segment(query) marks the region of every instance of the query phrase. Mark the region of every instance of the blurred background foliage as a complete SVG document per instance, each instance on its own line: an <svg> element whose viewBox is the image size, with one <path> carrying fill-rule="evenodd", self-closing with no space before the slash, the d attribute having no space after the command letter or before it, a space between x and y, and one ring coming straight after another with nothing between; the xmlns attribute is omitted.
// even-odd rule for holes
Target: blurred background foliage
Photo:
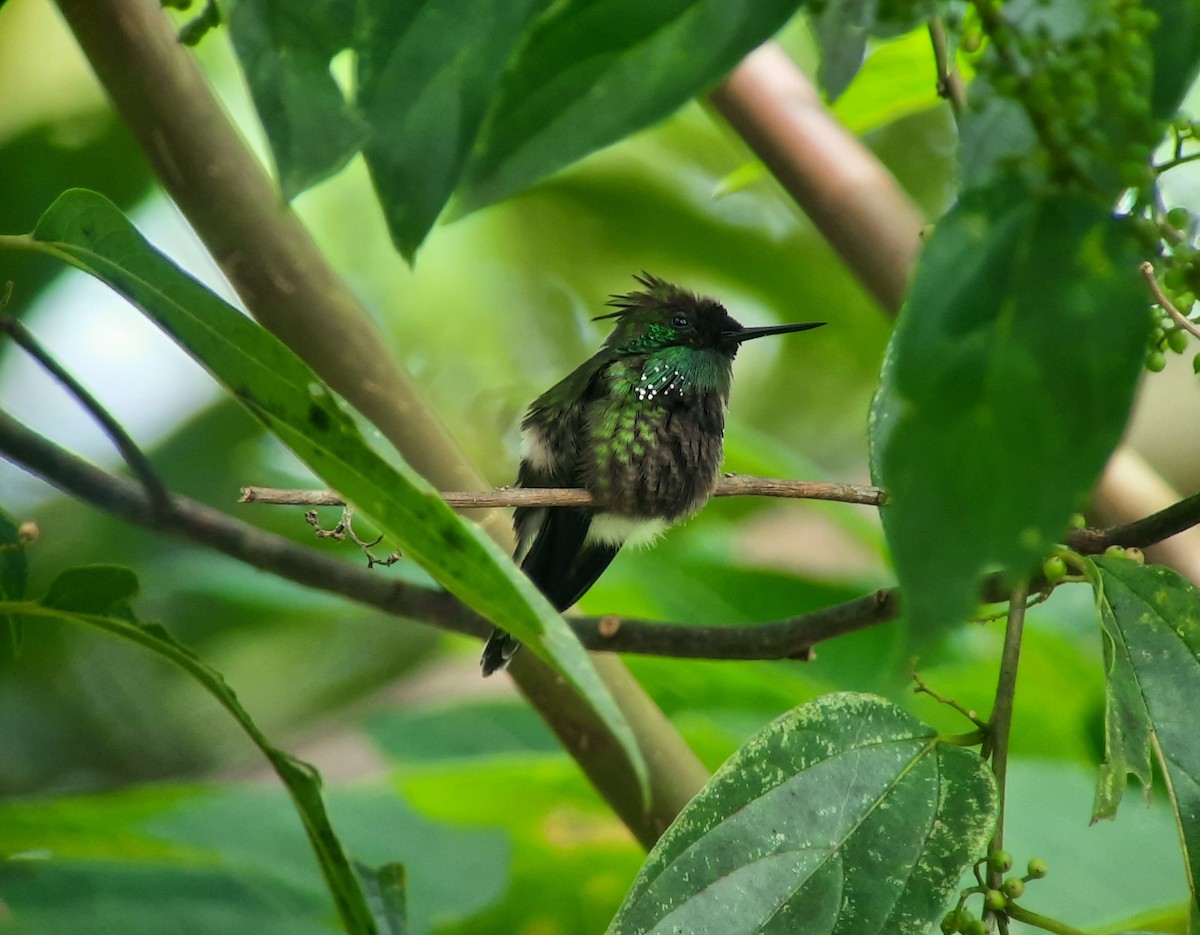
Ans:
<svg viewBox="0 0 1200 935"><path fill-rule="evenodd" d="M818 317L831 326L795 340L748 346L738 359L727 440L728 470L864 483L866 414L891 324L730 130L696 102L656 127L592 156L520 196L433 231L412 269L394 251L360 158L295 204L330 260L367 304L386 340L491 483L510 483L516 471L518 423L525 404L591 353L608 329L589 320L642 269L720 297L745 324ZM613 913L642 859L638 847L503 679L478 680L476 645L268 577L225 558L114 521L0 465L0 504L42 530L30 552L33 594L68 565L104 561L133 566L144 582L138 616L160 621L225 675L264 730L318 767L331 785L331 816L355 856L406 863L413 932L595 932ZM93 931L157 932L161 914L138 915L138 894L152 872L156 896L216 932L223 913L262 932L328 931L311 923L326 896L288 804L229 720L181 675L125 644L47 626L28 629L22 656L0 673L0 848L13 854L33 845L27 829L53 827L59 874L78 874L76 905L38 898L63 884L13 871L0 897L33 913L30 932L72 932L72 913L95 912ZM1038 909L1086 926L1175 916L1185 888L1172 823L1159 801L1141 810L1131 801L1116 824L1087 828L1092 772L1102 752L1103 688L1100 648L1088 592L1068 586L1031 613L1017 694L1007 844L1020 861L1036 855L1077 865L1040 886ZM298 509L233 506L241 485L308 486L312 479L176 350L104 291L35 258L0 255L0 281L14 281L13 308L148 449L171 489L356 563L354 550L313 538ZM876 518L867 509L840 504L719 499L652 551L624 554L581 604L584 610L700 622L743 623L807 611L892 583ZM215 267L153 180L47 0L11 0L0 13L0 232L26 231L63 188L92 187L125 208L157 247L228 296ZM633 671L711 768L782 711L833 689L880 692L950 733L966 729L956 714L912 693L902 621L820 646L813 662L733 663L630 659ZM931 220L947 207L955 191L954 120L936 96L927 36L922 31L872 46L866 65L834 110L883 160ZM1196 435L1173 429L1198 403L1195 381L1175 362L1147 393L1131 437L1182 489L1199 485ZM72 449L114 466L102 437L46 379L0 346L0 405ZM961 628L920 665L929 684L986 714L994 686L1002 628L994 623ZM265 148L224 30L213 32L196 54L257 152ZM817 68L814 42L799 18L780 37L807 72ZM423 579L403 562L375 573ZM1181 198L1196 177L1173 173Z"/></svg>

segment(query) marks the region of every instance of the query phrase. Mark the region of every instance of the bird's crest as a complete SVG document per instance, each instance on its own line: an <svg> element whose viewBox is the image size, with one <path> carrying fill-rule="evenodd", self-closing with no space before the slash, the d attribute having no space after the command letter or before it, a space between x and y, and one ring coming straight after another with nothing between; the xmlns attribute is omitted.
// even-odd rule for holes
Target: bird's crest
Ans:
<svg viewBox="0 0 1200 935"><path fill-rule="evenodd" d="M612 295L605 304L617 310L598 316L592 320L614 319L633 311L675 307L681 304L696 305L701 300L695 293L677 286L647 272L643 271L640 275L634 275L635 280L644 287L644 290Z"/></svg>

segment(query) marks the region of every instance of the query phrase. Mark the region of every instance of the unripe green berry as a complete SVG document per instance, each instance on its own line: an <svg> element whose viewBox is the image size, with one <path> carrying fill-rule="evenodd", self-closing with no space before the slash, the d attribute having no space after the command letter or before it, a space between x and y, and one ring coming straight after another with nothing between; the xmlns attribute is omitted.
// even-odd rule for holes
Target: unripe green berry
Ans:
<svg viewBox="0 0 1200 935"><path fill-rule="evenodd" d="M1113 558L1125 558L1125 549L1118 545L1110 545L1105 550L1105 556Z"/></svg>
<svg viewBox="0 0 1200 935"><path fill-rule="evenodd" d="M1125 557L1129 560L1133 561L1138 564L1145 564L1145 556L1143 552L1140 548L1133 547L1125 548Z"/></svg>
<svg viewBox="0 0 1200 935"><path fill-rule="evenodd" d="M999 890L989 889L984 897L984 904L986 909L996 912L1003 910L1007 905L1008 901L1006 896Z"/></svg>
<svg viewBox="0 0 1200 935"><path fill-rule="evenodd" d="M1025 885L1024 881L1017 877L1011 877L1002 884L1001 890L1004 895L1011 899L1018 899L1025 893Z"/></svg>
<svg viewBox="0 0 1200 935"><path fill-rule="evenodd" d="M1045 860L1038 858L1033 858L1028 862L1027 869L1027 873L1029 877L1037 879L1044 878L1048 872L1048 866Z"/></svg>
<svg viewBox="0 0 1200 935"><path fill-rule="evenodd" d="M987 858L987 864L990 871L998 873L1004 873L1009 871L1013 865L1013 859L1011 854L1005 850L997 850L989 854Z"/></svg>
<svg viewBox="0 0 1200 935"><path fill-rule="evenodd" d="M986 927L982 920L978 918L972 918L961 928L962 935L986 935Z"/></svg>
<svg viewBox="0 0 1200 935"><path fill-rule="evenodd" d="M1167 338L1167 342L1170 350L1178 354L1182 354L1187 348L1189 344L1189 338L1188 333L1180 329L1168 333Z"/></svg>
<svg viewBox="0 0 1200 935"><path fill-rule="evenodd" d="M1178 231L1185 231L1190 224L1191 218L1189 211L1185 208L1178 206L1170 209L1167 213L1165 220L1168 225Z"/></svg>
<svg viewBox="0 0 1200 935"><path fill-rule="evenodd" d="M1200 374L1200 352L1194 356L1193 361L1193 370L1195 374Z"/></svg>
<svg viewBox="0 0 1200 935"><path fill-rule="evenodd" d="M1067 567L1065 561L1059 556L1055 555L1046 559L1043 564L1043 575L1049 583L1056 583L1063 580L1067 574ZM993 868L1000 872L1004 872L1012 867L1011 857L1005 852L996 852L1009 857L1008 866Z"/></svg>
<svg viewBox="0 0 1200 935"><path fill-rule="evenodd" d="M1152 372L1161 372L1165 367L1166 363L1164 354L1158 350L1154 350L1147 353L1145 360L1145 365L1146 369Z"/></svg>
<svg viewBox="0 0 1200 935"><path fill-rule="evenodd" d="M957 911L950 911L945 915L941 921L940 928L944 935L953 935L958 932Z"/></svg>
<svg viewBox="0 0 1200 935"><path fill-rule="evenodd" d="M1086 528L1087 524L1086 517L1081 513L1075 513L1070 517L1069 524L1071 528L1080 529Z"/></svg>

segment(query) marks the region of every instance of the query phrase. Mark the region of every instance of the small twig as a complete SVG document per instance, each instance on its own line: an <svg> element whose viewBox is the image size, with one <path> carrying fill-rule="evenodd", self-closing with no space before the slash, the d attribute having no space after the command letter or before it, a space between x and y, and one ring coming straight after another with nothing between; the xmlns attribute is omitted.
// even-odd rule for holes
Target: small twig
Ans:
<svg viewBox="0 0 1200 935"><path fill-rule="evenodd" d="M991 761L999 793L999 813L996 831L989 846L989 854L1003 849L1005 798L1010 735L1016 682L1029 585L1022 583L1012 590L994 706L988 727L989 736L985 746L990 748ZM988 882L992 889L999 889L1003 882L1003 872L991 869Z"/></svg>
<svg viewBox="0 0 1200 935"><path fill-rule="evenodd" d="M1160 174L1185 164L1200 160L1200 152L1194 152L1183 156L1181 149L1177 149L1175 157L1163 163L1152 166L1156 172Z"/></svg>
<svg viewBox="0 0 1200 935"><path fill-rule="evenodd" d="M1087 935L1084 931L1062 922L1032 911L1011 901L1005 910L1005 914L1014 920L1058 935Z"/></svg>
<svg viewBox="0 0 1200 935"><path fill-rule="evenodd" d="M989 727L988 723L977 716L973 710L967 708L955 700L942 695L930 687L915 670L911 674L915 682L914 693L922 693L930 695L935 701L953 708L981 729L987 731Z"/></svg>
<svg viewBox="0 0 1200 935"><path fill-rule="evenodd" d="M320 525L318 510L307 511L304 515L306 522L314 528L318 538L330 538L340 542L347 538L360 549L367 558L369 570L376 565L391 566L401 559L402 553L397 549L384 558L377 558L370 550L384 539L382 533L370 542L363 541L355 532L352 525L353 509L347 506L342 509L338 523L330 529L325 529Z"/></svg>
<svg viewBox="0 0 1200 935"><path fill-rule="evenodd" d="M864 485L788 480L729 473L720 478L713 492L713 497L756 496L802 499L813 499L877 506L886 504L886 493L880 488ZM488 491L450 491L439 494L447 504L457 509L482 509L500 507L538 506L585 506L595 503L591 493L579 488L526 488L504 487ZM345 502L333 491L281 489L257 486L242 487L239 502L277 505L344 506Z"/></svg>
<svg viewBox="0 0 1200 935"><path fill-rule="evenodd" d="M123 428L92 394L49 354L19 319L3 312L11 298L12 283L8 282L0 299L0 331L8 335L54 379L64 387L92 417L109 437L128 466L144 487L155 509L165 511L171 509L171 497L166 485L149 460Z"/></svg>
<svg viewBox="0 0 1200 935"><path fill-rule="evenodd" d="M1153 265L1148 261L1141 264L1141 270L1156 301L1171 317L1179 326L1194 336L1200 339L1200 329L1183 314L1163 291L1157 282Z"/></svg>
<svg viewBox="0 0 1200 935"><path fill-rule="evenodd" d="M1054 584L1047 582L1039 591L1026 601L1026 610L1046 601L1059 583L1068 583L1078 580L1085 580L1081 577L1074 579L1064 579ZM990 623L1008 616L1008 610L1006 608L991 614L980 615L970 618L972 622L981 623ZM1007 602L1007 596L1004 601Z"/></svg>
<svg viewBox="0 0 1200 935"><path fill-rule="evenodd" d="M949 52L949 45L943 19L939 15L930 21L928 28L933 48L937 70L937 91L940 97L948 101L957 122L966 106L966 89L959 71L951 59Z"/></svg>

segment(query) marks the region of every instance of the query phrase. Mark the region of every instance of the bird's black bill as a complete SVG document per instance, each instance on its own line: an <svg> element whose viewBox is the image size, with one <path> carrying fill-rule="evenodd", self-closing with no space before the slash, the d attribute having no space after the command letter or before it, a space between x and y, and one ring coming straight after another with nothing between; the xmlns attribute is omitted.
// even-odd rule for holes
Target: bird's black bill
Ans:
<svg viewBox="0 0 1200 935"><path fill-rule="evenodd" d="M727 332L725 336L735 342L740 343L753 339L766 336L796 332L808 330L823 326L827 322L805 322L781 325L745 328L735 332Z"/></svg>

